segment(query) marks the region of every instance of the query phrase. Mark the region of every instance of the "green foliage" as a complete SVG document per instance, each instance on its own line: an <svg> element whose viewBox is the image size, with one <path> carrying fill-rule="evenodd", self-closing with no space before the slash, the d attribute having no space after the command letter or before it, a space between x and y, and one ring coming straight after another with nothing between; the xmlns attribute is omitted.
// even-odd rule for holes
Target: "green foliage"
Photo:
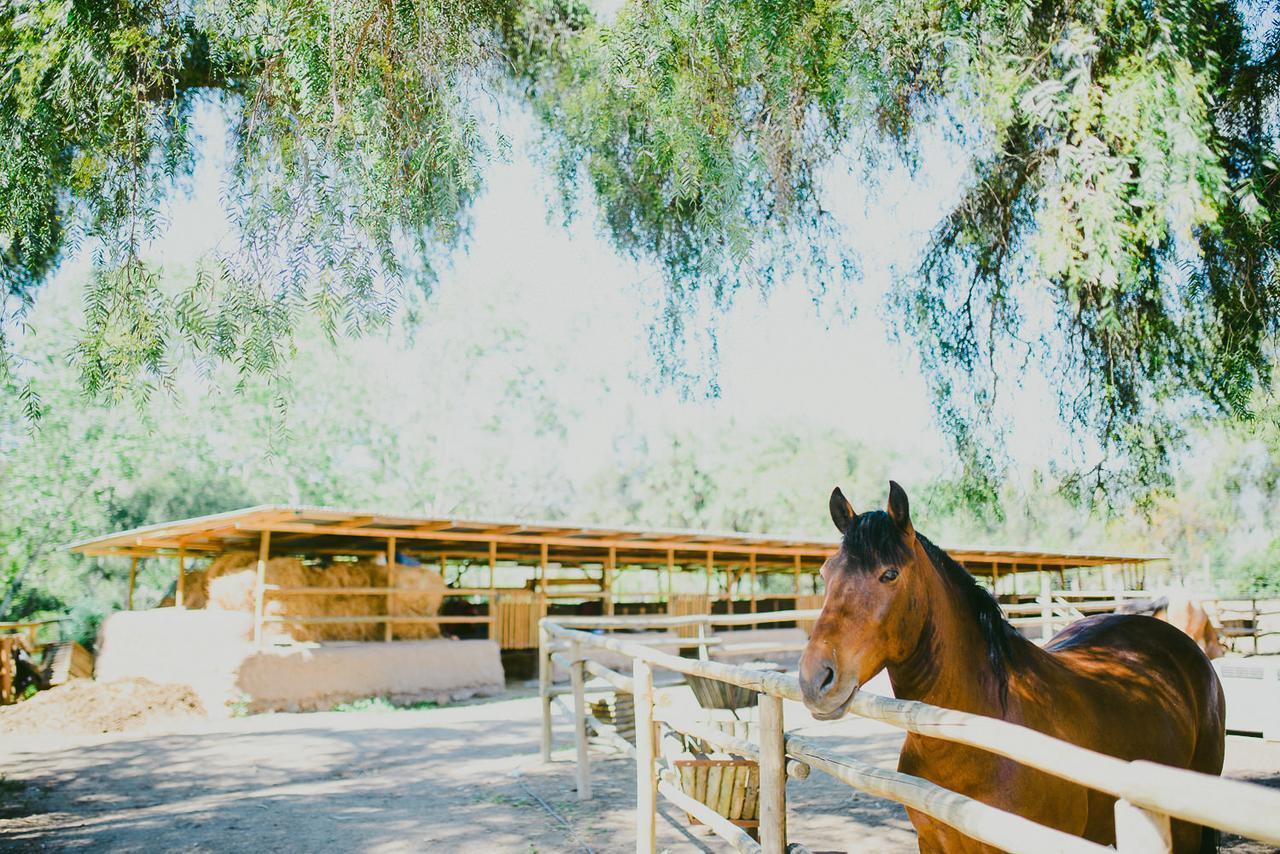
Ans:
<svg viewBox="0 0 1280 854"><path fill-rule="evenodd" d="M335 712L386 712L423 710L439 708L438 703L428 701L405 704L396 704L389 697L378 696L374 697L361 698L348 702L336 704L329 710Z"/></svg>
<svg viewBox="0 0 1280 854"><path fill-rule="evenodd" d="M1046 373L1063 418L1098 440L1072 486L1090 496L1121 472L1147 489L1172 483L1166 463L1189 414L1249 415L1254 389L1267 386L1279 316L1280 176L1276 176L1280 24L1248 0L1074 1L729 0L626 3L607 21L576 0L354 0L15 0L0 8L0 329L5 335L64 252L85 246L96 258L74 356L82 388L107 400L174 386L176 369L191 351L207 363L230 366L241 389L253 376L271 377L277 406L291 394L281 375L307 315L327 334L355 333L384 322L407 285L430 286L433 262L463 237L488 159L506 145L490 119L491 93L516 93L540 114L565 210L589 192L619 250L660 263L666 284L653 316L653 344L668 377L684 383L715 374L715 319L742 286L767 289L780 277L803 272L818 298L846 307L857 243L839 230L823 203L824 174L851 162L872 169L890 155L918 163L920 131L944 127L969 163L964 188L914 268L900 275L891 318L919 347L941 416L980 495L990 496L1002 463L1002 394L1034 364ZM224 196L239 238L181 286L161 280L144 251L164 230L160 204L192 171L192 105L213 98L232 113L233 176ZM29 418L41 413L40 391L19 381L14 387ZM6 372L13 349L0 339ZM702 365L685 364L700 344Z"/></svg>
<svg viewBox="0 0 1280 854"><path fill-rule="evenodd" d="M98 275L86 294L86 325L74 353L86 391L115 397L129 390L144 398L156 384L171 384L176 342L235 366L241 375L277 373L302 312L314 313L330 333L366 328L385 318L396 287L405 279L426 286L432 278L428 260L465 230L465 211L480 184L479 164L488 147L474 114L474 97L509 9L486 0L419 3L204 0L190 4L161 0L16 0L0 13L0 288L25 300L66 249L90 241ZM241 244L217 258L193 285L169 294L142 256L148 242L161 234L160 203L192 170L190 112L200 93L219 93L234 114L235 170L227 195Z"/></svg>

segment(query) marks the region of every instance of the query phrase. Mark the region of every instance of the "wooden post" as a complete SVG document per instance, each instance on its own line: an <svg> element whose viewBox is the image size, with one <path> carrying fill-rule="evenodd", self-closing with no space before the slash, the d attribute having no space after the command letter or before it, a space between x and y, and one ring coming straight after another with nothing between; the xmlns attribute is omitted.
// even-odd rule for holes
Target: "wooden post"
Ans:
<svg viewBox="0 0 1280 854"><path fill-rule="evenodd" d="M1170 819L1168 815L1151 812L1136 806L1124 799L1118 799L1115 804L1116 849L1123 854L1166 854L1172 850Z"/></svg>
<svg viewBox="0 0 1280 854"><path fill-rule="evenodd" d="M783 724L783 708L781 699L772 695L761 693L759 697L759 727L760 749L759 774L759 808L760 838L763 854L784 854L787 846L786 811L786 764Z"/></svg>
<svg viewBox="0 0 1280 854"><path fill-rule="evenodd" d="M1041 638L1046 641L1053 636L1051 586L1051 575L1043 571L1043 567L1039 567L1040 585L1039 603L1041 607Z"/></svg>
<svg viewBox="0 0 1280 854"><path fill-rule="evenodd" d="M490 640L498 640L497 633L496 573L496 554L497 542L492 540L489 544L488 605L489 625L488 634Z"/></svg>
<svg viewBox="0 0 1280 854"><path fill-rule="evenodd" d="M129 574L127 601L127 610L133 610L133 605L138 558L135 554L131 559Z"/></svg>
<svg viewBox="0 0 1280 854"><path fill-rule="evenodd" d="M548 545L544 542L540 547L539 576L539 588L544 606L547 599L547 591L548 589L547 578L549 559Z"/></svg>
<svg viewBox="0 0 1280 854"><path fill-rule="evenodd" d="M613 584L616 567L616 547L609 547L608 552L607 564L604 570L603 578L605 598L604 603L604 613L610 617L614 614Z"/></svg>
<svg viewBox="0 0 1280 854"><path fill-rule="evenodd" d="M578 796L579 801L590 801L592 796L591 788L587 730L586 725L586 709L584 685L584 666L580 644L575 643L572 648L571 680L573 696L575 742L577 755L577 765L576 769Z"/></svg>
<svg viewBox="0 0 1280 854"><path fill-rule="evenodd" d="M542 762L550 762L552 745L552 687L553 663L551 659L551 636L545 628L540 626L539 633L540 640L539 649L539 688L542 711L542 721L540 747Z"/></svg>
<svg viewBox="0 0 1280 854"><path fill-rule="evenodd" d="M667 581L667 600L669 604L674 593L673 581L674 575L674 550L668 550L667 555L666 575Z"/></svg>
<svg viewBox="0 0 1280 854"><path fill-rule="evenodd" d="M706 561L705 593L708 598L708 607L710 610L710 598L712 590L712 577L714 572L713 555L713 551L708 551Z"/></svg>
<svg viewBox="0 0 1280 854"><path fill-rule="evenodd" d="M181 609L185 608L184 596L185 586L185 547L180 545L178 550L177 567L177 579L175 593L175 607Z"/></svg>
<svg viewBox="0 0 1280 854"><path fill-rule="evenodd" d="M801 557L797 553L794 557L793 583L794 593L793 608L799 608L799 599L801 595L801 586L802 576Z"/></svg>
<svg viewBox="0 0 1280 854"><path fill-rule="evenodd" d="M648 662L638 659L633 659L633 670L637 788L636 819L636 854L653 854L656 850L656 828L657 778L655 771L655 752L656 734L653 719L653 689L651 668Z"/></svg>
<svg viewBox="0 0 1280 854"><path fill-rule="evenodd" d="M265 589L265 576L270 544L270 530L261 532L259 555L256 570L255 595L255 611L253 636L255 645L260 647L263 639L263 628Z"/></svg>
<svg viewBox="0 0 1280 854"><path fill-rule="evenodd" d="M387 542L386 556L387 566L387 579L386 612L389 617L394 614L394 589L396 585L396 541L395 537L388 537ZM385 624L384 641L389 642L393 640L393 622L389 620Z"/></svg>
<svg viewBox="0 0 1280 854"><path fill-rule="evenodd" d="M750 613L757 613L757 556L755 552L751 552L749 560L750 600ZM752 622L752 628L758 628L758 623Z"/></svg>

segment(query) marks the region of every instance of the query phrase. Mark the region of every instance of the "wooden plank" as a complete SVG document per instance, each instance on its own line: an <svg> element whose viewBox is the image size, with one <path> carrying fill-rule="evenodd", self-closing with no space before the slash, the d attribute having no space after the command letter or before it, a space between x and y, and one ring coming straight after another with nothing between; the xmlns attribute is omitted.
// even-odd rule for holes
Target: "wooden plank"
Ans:
<svg viewBox="0 0 1280 854"><path fill-rule="evenodd" d="M396 585L396 537L388 537L386 551L387 571L386 612L389 616L394 614L394 589ZM384 641L389 642L393 640L394 632L394 623L389 619L385 624L384 635Z"/></svg>

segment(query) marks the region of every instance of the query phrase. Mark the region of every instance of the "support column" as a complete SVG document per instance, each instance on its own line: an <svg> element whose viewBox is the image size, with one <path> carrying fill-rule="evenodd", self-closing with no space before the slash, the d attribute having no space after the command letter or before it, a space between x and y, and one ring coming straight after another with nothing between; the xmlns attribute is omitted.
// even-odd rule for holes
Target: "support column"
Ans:
<svg viewBox="0 0 1280 854"><path fill-rule="evenodd" d="M133 610L133 605L136 577L136 573L138 562L138 558L135 554L131 559L129 574L127 600L127 610Z"/></svg>
<svg viewBox="0 0 1280 854"><path fill-rule="evenodd" d="M793 608L799 608L799 599L801 595L801 589L802 573L801 558L798 554L794 556L793 583L793 589L794 595L793 604Z"/></svg>
<svg viewBox="0 0 1280 854"><path fill-rule="evenodd" d="M185 608L185 547L180 545L178 550L177 567L177 578L175 592L175 607L181 609Z"/></svg>
<svg viewBox="0 0 1280 854"><path fill-rule="evenodd" d="M757 556L755 552L751 552L749 559L750 604L750 612L753 614L757 613ZM752 628L758 628L758 623L752 622Z"/></svg>
<svg viewBox="0 0 1280 854"><path fill-rule="evenodd" d="M604 603L604 613L610 617L614 614L613 582L616 569L616 547L610 547L608 551L607 564L605 568L603 577L605 598Z"/></svg>
<svg viewBox="0 0 1280 854"><path fill-rule="evenodd" d="M713 555L713 551L708 550L706 558L705 593L708 598L711 596L712 588L712 577L714 572ZM710 613L710 600L708 603L708 613Z"/></svg>
<svg viewBox="0 0 1280 854"><path fill-rule="evenodd" d="M265 591L265 577L270 545L270 531L263 531L260 537L259 557L256 569L254 627L253 634L254 644L260 647L263 639L263 626Z"/></svg>
<svg viewBox="0 0 1280 854"><path fill-rule="evenodd" d="M674 594L674 588L673 584L674 574L674 550L668 550L667 555L666 573L667 595L667 600L669 604Z"/></svg>
<svg viewBox="0 0 1280 854"><path fill-rule="evenodd" d="M1043 570L1043 567L1038 567L1040 586L1039 603L1041 607L1041 638L1046 641L1053 636L1052 617L1051 576Z"/></svg>
<svg viewBox="0 0 1280 854"><path fill-rule="evenodd" d="M394 615L394 590L396 586L396 541L395 537L388 537L386 551L387 573L386 613L389 618ZM389 620L384 625L384 641L389 642L393 640L394 631L393 622Z"/></svg>
<svg viewBox="0 0 1280 854"><path fill-rule="evenodd" d="M488 632L490 640L498 640L497 633L496 573L496 552L497 546L496 541L491 541L489 545L488 564L489 569L488 576L488 605L489 627Z"/></svg>

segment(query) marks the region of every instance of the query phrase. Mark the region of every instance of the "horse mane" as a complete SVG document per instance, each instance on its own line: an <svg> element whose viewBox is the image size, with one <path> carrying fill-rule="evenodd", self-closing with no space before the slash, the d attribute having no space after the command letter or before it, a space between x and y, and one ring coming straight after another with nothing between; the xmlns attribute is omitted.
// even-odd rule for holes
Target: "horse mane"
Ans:
<svg viewBox="0 0 1280 854"><path fill-rule="evenodd" d="M936 570L964 594L964 599L976 619L987 649L987 659L995 679L1002 709L1007 706L1009 667L1015 658L1015 648L1011 640L1017 631L1007 620L1002 610L992 594L975 579L965 568L925 537L917 533L916 537Z"/></svg>

